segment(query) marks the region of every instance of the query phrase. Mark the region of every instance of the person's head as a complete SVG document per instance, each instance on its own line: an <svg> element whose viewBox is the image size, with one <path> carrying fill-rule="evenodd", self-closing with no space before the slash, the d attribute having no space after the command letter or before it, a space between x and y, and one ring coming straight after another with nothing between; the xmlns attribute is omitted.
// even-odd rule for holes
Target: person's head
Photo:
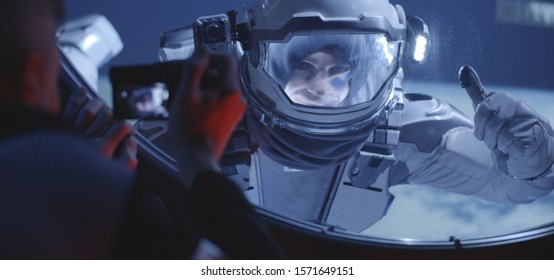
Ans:
<svg viewBox="0 0 554 280"><path fill-rule="evenodd" d="M344 57L345 51L338 45L334 44L330 44L306 56L295 63L284 89L285 92L292 102L299 104L311 106L330 107L336 107L340 106L346 101L350 88L350 81L352 74L352 66L348 60Z"/></svg>
<svg viewBox="0 0 554 280"><path fill-rule="evenodd" d="M294 36L286 42L279 42L267 43L265 55L267 61L263 69L283 90L292 103L297 105L330 108L344 107L369 102L378 95L383 93L378 90L386 82L390 75L394 72L399 48L398 44L391 43L381 34L315 34L313 35L298 35Z"/></svg>
<svg viewBox="0 0 554 280"><path fill-rule="evenodd" d="M2 41L0 45L0 95L2 99L20 103L52 114L59 114L61 105L59 93L57 88L60 69L59 55L56 42L56 29L63 19L63 8L62 0L1 0L0 5L0 37Z"/></svg>
<svg viewBox="0 0 554 280"><path fill-rule="evenodd" d="M249 15L250 28L247 57L242 73L247 89L245 93L251 102L255 114L265 123L259 126L262 150L279 162L287 166L304 169L336 164L347 159L356 153L380 120L383 111L393 94L393 81L400 68L400 63L406 35L406 17L401 7L391 5L388 0L258 0Z"/></svg>

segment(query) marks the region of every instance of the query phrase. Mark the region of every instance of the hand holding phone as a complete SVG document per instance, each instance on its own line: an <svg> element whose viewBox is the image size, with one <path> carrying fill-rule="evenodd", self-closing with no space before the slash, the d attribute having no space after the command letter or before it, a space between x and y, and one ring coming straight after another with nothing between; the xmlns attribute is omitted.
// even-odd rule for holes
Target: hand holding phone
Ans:
<svg viewBox="0 0 554 280"><path fill-rule="evenodd" d="M178 150L177 154L178 160L182 167L183 172L187 172L186 179L191 181L199 171L206 169L217 169L217 163L221 157L229 139L235 128L242 118L246 108L246 103L242 96L238 81L236 60L232 56L210 54L207 49L201 48L196 50L187 64L171 110L170 130L173 135Z"/></svg>

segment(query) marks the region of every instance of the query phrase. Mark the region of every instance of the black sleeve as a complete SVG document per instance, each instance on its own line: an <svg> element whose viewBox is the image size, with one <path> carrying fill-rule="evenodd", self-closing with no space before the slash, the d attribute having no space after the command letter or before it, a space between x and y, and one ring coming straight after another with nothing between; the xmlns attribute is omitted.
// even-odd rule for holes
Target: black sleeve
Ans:
<svg viewBox="0 0 554 280"><path fill-rule="evenodd" d="M222 175L215 172L203 172L196 178L191 187L191 205L192 219L203 235L219 247L232 259L281 259L286 256L261 220L240 189L230 180Z"/></svg>
<svg viewBox="0 0 554 280"><path fill-rule="evenodd" d="M187 205L189 200L184 188L181 184L171 179L166 175L152 168L145 170L144 161L135 172L135 182L130 196L127 203L126 213L120 226L119 231L111 258L120 259L188 259L194 251L200 238L188 215Z"/></svg>

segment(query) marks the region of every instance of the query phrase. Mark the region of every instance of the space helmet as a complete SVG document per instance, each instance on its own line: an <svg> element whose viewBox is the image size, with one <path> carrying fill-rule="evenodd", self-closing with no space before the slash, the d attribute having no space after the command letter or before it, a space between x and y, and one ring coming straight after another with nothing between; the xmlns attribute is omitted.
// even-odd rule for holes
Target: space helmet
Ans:
<svg viewBox="0 0 554 280"><path fill-rule="evenodd" d="M241 76L246 96L250 103L250 112L259 121L255 122L257 140L263 152L277 162L287 167L306 170L333 165L345 161L358 151L382 118L382 112L393 97L393 79L399 72L406 34L406 17L401 6L394 6L387 0L259 0L248 13L249 31L249 48L241 67Z"/></svg>

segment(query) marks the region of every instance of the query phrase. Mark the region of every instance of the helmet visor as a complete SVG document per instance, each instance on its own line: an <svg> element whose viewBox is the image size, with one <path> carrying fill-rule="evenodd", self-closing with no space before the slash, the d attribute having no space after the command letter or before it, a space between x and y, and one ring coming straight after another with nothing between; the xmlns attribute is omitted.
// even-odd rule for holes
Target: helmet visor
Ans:
<svg viewBox="0 0 554 280"><path fill-rule="evenodd" d="M287 42L262 42L262 48L265 52L263 70L279 84L290 101L298 105L321 107L344 107L369 102L384 92L383 87L395 71L398 63L399 42L389 41L384 34L376 33L366 34L305 35L294 36Z"/></svg>

